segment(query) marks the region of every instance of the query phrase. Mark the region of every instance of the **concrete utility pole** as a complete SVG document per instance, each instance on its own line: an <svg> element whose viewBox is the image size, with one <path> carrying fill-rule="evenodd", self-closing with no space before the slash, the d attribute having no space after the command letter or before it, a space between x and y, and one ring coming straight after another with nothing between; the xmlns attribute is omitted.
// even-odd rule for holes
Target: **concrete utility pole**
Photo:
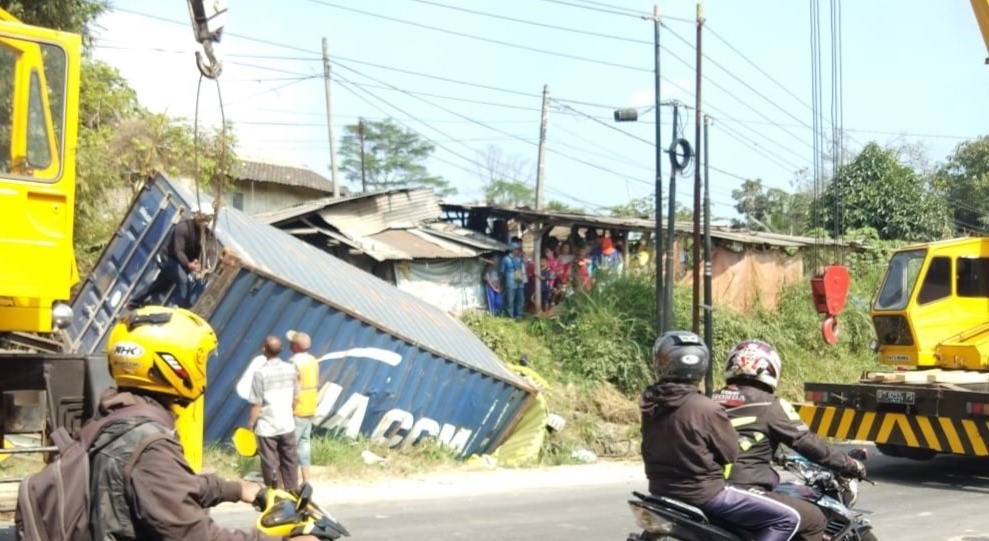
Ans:
<svg viewBox="0 0 989 541"><path fill-rule="evenodd" d="M710 182L708 166L708 135L711 118L705 114L704 119L703 142L704 192L704 308L704 340L710 352L713 348L713 297L712 284L713 274L711 258L710 214ZM713 391L713 362L708 368L705 378L705 388L710 396Z"/></svg>
<svg viewBox="0 0 989 541"><path fill-rule="evenodd" d="M701 277L701 187L701 169L695 160L694 175L693 237L693 265L692 330L696 333L700 333ZM701 97L702 81L702 28L704 20L702 10L702 5L698 2L696 10L696 75L695 83L696 87L695 98L695 156L699 158L702 150L701 143L702 103Z"/></svg>
<svg viewBox="0 0 989 541"><path fill-rule="evenodd" d="M535 202L535 209L540 210L543 205L543 197L545 172L545 152L549 105L548 85L544 85L543 94L537 164L537 170ZM540 223L535 223L533 229L535 236L533 240L533 260L535 271L534 303L536 314L542 311L542 299L540 279L541 273L540 269L542 253L541 238L545 230Z"/></svg>
<svg viewBox="0 0 989 541"><path fill-rule="evenodd" d="M544 85L543 93L541 117L538 150L535 198L535 210L541 210L543 203L544 178L545 162L545 151L549 101L548 85Z"/></svg>
<svg viewBox="0 0 989 541"><path fill-rule="evenodd" d="M361 172L362 192L367 192L366 168L365 163L365 142L364 138L365 134L365 123L363 118L359 118L358 126L357 128L359 140L360 150Z"/></svg>
<svg viewBox="0 0 989 541"><path fill-rule="evenodd" d="M338 161L337 163L335 141L333 127L332 102L332 97L330 71L330 65L328 53L328 44L327 40L324 36L322 39L322 53L324 72L325 92L329 146L330 153L333 190L333 198L340 198L339 184Z"/></svg>
<svg viewBox="0 0 989 541"><path fill-rule="evenodd" d="M663 272L662 198L662 174L663 148L661 142L661 97L660 12L659 4L655 4L653 13L654 31L654 108L656 116L655 131L655 226L654 245L657 328L657 337L668 329L666 318L666 309ZM673 316L671 309L669 317Z"/></svg>

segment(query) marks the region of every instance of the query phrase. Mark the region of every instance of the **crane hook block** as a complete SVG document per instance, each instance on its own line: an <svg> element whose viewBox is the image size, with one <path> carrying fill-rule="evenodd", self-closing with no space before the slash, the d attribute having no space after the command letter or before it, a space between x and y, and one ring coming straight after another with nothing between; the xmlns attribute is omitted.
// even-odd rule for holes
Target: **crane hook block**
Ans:
<svg viewBox="0 0 989 541"><path fill-rule="evenodd" d="M825 342L830 345L834 345L838 340L839 330L839 326L836 316L830 315L823 320L821 328L822 330L822 335Z"/></svg>
<svg viewBox="0 0 989 541"><path fill-rule="evenodd" d="M838 316L843 310L850 285L850 276L847 267L840 265L830 265L819 274L811 279L811 284L814 306L816 311L831 316Z"/></svg>

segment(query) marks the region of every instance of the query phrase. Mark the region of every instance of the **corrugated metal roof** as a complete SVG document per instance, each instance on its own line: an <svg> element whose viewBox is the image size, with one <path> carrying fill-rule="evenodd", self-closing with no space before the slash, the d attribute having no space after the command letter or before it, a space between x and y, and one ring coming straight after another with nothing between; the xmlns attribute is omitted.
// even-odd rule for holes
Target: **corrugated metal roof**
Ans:
<svg viewBox="0 0 989 541"><path fill-rule="evenodd" d="M235 170L234 177L261 182L267 182L284 185L304 187L328 193L333 193L333 186L332 181L305 167L284 165L266 162L249 160L239 160L239 167ZM341 185L341 190L346 191Z"/></svg>
<svg viewBox="0 0 989 541"><path fill-rule="evenodd" d="M259 216L260 220L293 233L310 234L319 233L335 239L346 238L345 244L354 247L378 261L418 259L442 259L469 258L493 251L507 251L507 245L472 231L442 222L434 222L442 215L438 201L431 190L412 188L356 195L339 199L325 198L312 201L279 211Z"/></svg>
<svg viewBox="0 0 989 541"><path fill-rule="evenodd" d="M529 221L539 221L544 224L571 225L606 228L618 228L643 232L655 230L655 221L650 219L560 213L549 211L537 211L529 209L513 209L493 206L442 204L443 210L462 211L480 211L504 218L517 218ZM720 227L711 227L710 234L712 238L752 245L760 245L785 248L794 248L818 246L834 246L836 241L829 239L817 239L813 238L739 229L731 229ZM676 232L693 234L693 222L674 222ZM840 242L841 246L849 246L847 242Z"/></svg>
<svg viewBox="0 0 989 541"><path fill-rule="evenodd" d="M441 213L438 200L431 189L401 189L366 195L366 197L354 197L344 201L331 200L319 213L326 222L344 232L360 235L371 235L389 229L396 229L414 227L423 222L438 218Z"/></svg>
<svg viewBox="0 0 989 541"><path fill-rule="evenodd" d="M477 250L431 235L430 232L415 228L404 230L390 230L379 233L369 238L391 246L396 251L401 251L412 259L448 259L471 258L479 255Z"/></svg>

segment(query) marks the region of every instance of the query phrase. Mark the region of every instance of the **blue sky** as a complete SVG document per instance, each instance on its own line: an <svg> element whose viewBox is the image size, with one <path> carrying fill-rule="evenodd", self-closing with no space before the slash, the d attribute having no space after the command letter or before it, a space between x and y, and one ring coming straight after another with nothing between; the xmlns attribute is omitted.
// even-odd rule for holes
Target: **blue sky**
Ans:
<svg viewBox="0 0 989 541"><path fill-rule="evenodd" d="M481 198L482 178L478 170L490 145L535 171L542 87L547 84L552 101L547 133L545 197L592 210L652 194L655 174L653 91L653 28L651 3L619 0L506 0L498 3L463 0L231 0L220 52L226 66L219 82L226 118L235 124L241 156L309 167L330 177L320 39L327 37L334 77L333 98L335 137L358 119L392 118L437 145L428 169L447 178L460 193L451 200L465 202ZM842 120L852 152L872 140L884 144L921 143L932 162L942 161L960 142L989 132L989 68L982 63L987 54L968 1L958 0L862 0L842 2ZM810 2L789 0L710 0L705 3L703 110L715 119L710 134L711 192L715 217L733 217L731 192L746 178L761 178L768 185L789 190L794 171L813 164L811 39ZM192 54L196 50L185 1L114 1L114 11L99 20L96 56L119 69L148 109L188 118L194 117L198 74ZM662 2L662 99L694 103L694 2ZM830 134L831 77L829 0L820 0L824 120ZM204 81L199 114L201 123L220 124L216 86ZM640 106L640 122L615 124L613 109ZM693 179L678 179L677 201L691 204ZM665 108L661 120L664 147L670 143L670 109ZM694 140L693 111L684 111L688 139ZM663 163L664 192L669 165Z"/></svg>

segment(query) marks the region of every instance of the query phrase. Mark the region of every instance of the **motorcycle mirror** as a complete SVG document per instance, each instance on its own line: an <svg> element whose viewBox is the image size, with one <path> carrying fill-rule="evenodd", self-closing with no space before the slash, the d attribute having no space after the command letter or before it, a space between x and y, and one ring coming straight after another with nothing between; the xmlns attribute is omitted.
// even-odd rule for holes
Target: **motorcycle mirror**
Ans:
<svg viewBox="0 0 989 541"><path fill-rule="evenodd" d="M863 461L868 458L868 450L865 448L856 448L848 452L848 456L857 460Z"/></svg>
<svg viewBox="0 0 989 541"><path fill-rule="evenodd" d="M307 508L311 499L313 490L311 485L309 483L305 483L299 490L298 498L296 506L296 511L301 512Z"/></svg>
<svg viewBox="0 0 989 541"><path fill-rule="evenodd" d="M257 442L255 434L249 428L243 427L237 427L234 432L231 439L235 449L239 455L249 458L257 455Z"/></svg>

